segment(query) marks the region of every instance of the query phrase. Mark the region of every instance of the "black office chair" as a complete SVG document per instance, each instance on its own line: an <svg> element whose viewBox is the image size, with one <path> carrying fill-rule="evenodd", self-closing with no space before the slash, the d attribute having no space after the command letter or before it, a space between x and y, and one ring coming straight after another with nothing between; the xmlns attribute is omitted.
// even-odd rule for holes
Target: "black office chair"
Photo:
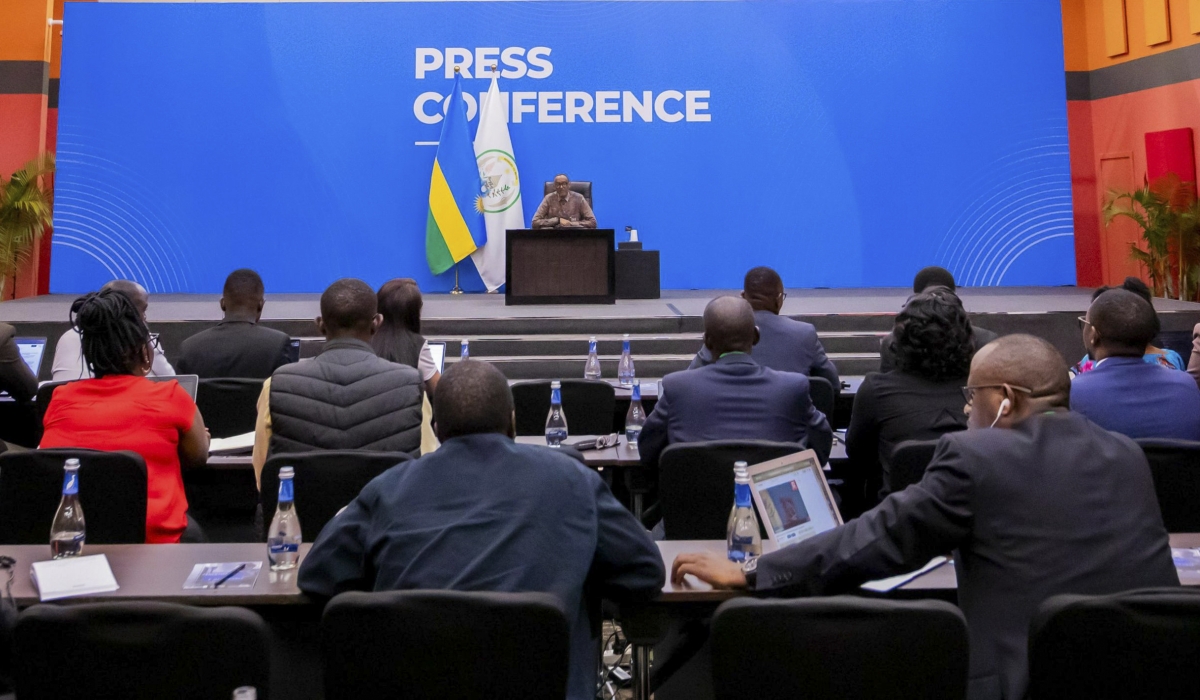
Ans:
<svg viewBox="0 0 1200 700"><path fill-rule="evenodd" d="M73 457L80 460L79 495L87 526L86 540L88 544L134 544L146 542L147 476L145 462L139 454L130 451L108 452L71 448L0 453L0 544L47 544L52 522L62 495L63 469L66 460Z"/></svg>
<svg viewBox="0 0 1200 700"><path fill-rule="evenodd" d="M592 201L592 182L588 181L571 181L569 184L569 189L582 195L587 202L589 207L593 206ZM554 190L554 181L549 181L544 183L544 195L550 195Z"/></svg>
<svg viewBox="0 0 1200 700"><path fill-rule="evenodd" d="M615 408L615 389L607 382L596 380L562 379L561 395L570 435L606 435L613 432ZM523 436L544 436L546 420L550 405L551 390L549 379L517 383L511 386L515 405L517 434Z"/></svg>
<svg viewBox="0 0 1200 700"><path fill-rule="evenodd" d="M40 385L35 397L35 403L37 411L37 416L39 424L43 423L44 416L52 398L54 390L58 387L78 380L67 380L63 381L53 381Z"/></svg>
<svg viewBox="0 0 1200 700"><path fill-rule="evenodd" d="M734 497L733 468L735 461L746 461L750 466L802 451L800 445L757 440L723 440L717 441L673 444L664 449L659 458L659 501L666 540L724 540L727 535L728 519Z"/></svg>
<svg viewBox="0 0 1200 700"><path fill-rule="evenodd" d="M200 379L195 402L213 438L223 438L254 432L257 415L257 404L264 383L264 379L232 378Z"/></svg>
<svg viewBox="0 0 1200 700"><path fill-rule="evenodd" d="M277 505L278 498L279 470L286 465L294 467L294 504L301 524L302 540L309 542L314 541L328 521L353 500L369 482L395 465L411 460L411 455L399 452L374 452L362 450L320 451L274 455L267 459L262 471L260 497L264 526L269 526Z"/></svg>
<svg viewBox="0 0 1200 700"><path fill-rule="evenodd" d="M229 607L204 608L162 603L141 602L76 605L36 605L21 613L15 632L15 691L22 700L60 700L64 698L120 698L124 700L229 700L235 687L255 686L259 700L269 695L270 646L268 629L259 615L246 609Z"/></svg>
<svg viewBox="0 0 1200 700"><path fill-rule="evenodd" d="M890 492L901 491L913 484L920 482L935 452L939 440L909 440L897 444L893 450L890 460Z"/></svg>
<svg viewBox="0 0 1200 700"><path fill-rule="evenodd" d="M408 700L562 700L566 693L569 658L569 635L567 619L556 596L542 593L501 593L437 591L398 591L373 593L352 592L339 595L327 604L320 624L327 700L359 700L363 698L401 698Z"/></svg>
<svg viewBox="0 0 1200 700"><path fill-rule="evenodd" d="M1148 460L1164 523L1168 532L1200 532L1200 450L1200 443L1191 441L1164 439L1138 439L1137 443L1141 446Z"/></svg>
<svg viewBox="0 0 1200 700"><path fill-rule="evenodd" d="M791 700L797 697L868 700L960 700L966 696L968 672L968 638L964 615L953 605L940 601L885 601L844 596L840 597L787 600L734 599L719 606L713 618L711 643L714 689L717 700Z"/></svg>
<svg viewBox="0 0 1200 700"><path fill-rule="evenodd" d="M1181 331L1162 331L1153 343L1156 347L1174 350L1179 354L1185 368L1188 366L1193 348L1193 344L1192 329Z"/></svg>
<svg viewBox="0 0 1200 700"><path fill-rule="evenodd" d="M1200 592L1177 588L1147 589L1106 596L1059 595L1044 601L1031 623L1029 647L1031 697L1037 700L1093 700L1137 698L1181 698L1197 696L1196 680L1200 675Z"/></svg>
<svg viewBox="0 0 1200 700"><path fill-rule="evenodd" d="M810 397L815 408L823 413L832 427L836 403L836 393L831 383L823 377L810 376Z"/></svg>

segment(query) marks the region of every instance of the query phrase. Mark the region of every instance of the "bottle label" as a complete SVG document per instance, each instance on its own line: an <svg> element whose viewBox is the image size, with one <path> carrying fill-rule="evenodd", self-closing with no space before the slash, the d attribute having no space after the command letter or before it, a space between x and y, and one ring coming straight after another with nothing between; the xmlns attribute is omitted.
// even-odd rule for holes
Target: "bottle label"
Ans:
<svg viewBox="0 0 1200 700"><path fill-rule="evenodd" d="M76 495L78 492L78 471L74 470L65 473L64 475L63 490L62 491L63 495Z"/></svg>
<svg viewBox="0 0 1200 700"><path fill-rule="evenodd" d="M597 341L589 341L589 354L597 354Z"/></svg>
<svg viewBox="0 0 1200 700"><path fill-rule="evenodd" d="M626 340L624 341L623 342L623 353L629 353L630 351L630 341Z"/></svg>
<svg viewBox="0 0 1200 700"><path fill-rule="evenodd" d="M298 552L300 544L292 542L271 542L269 545L269 550L270 554L275 555L289 553Z"/></svg>
<svg viewBox="0 0 1200 700"><path fill-rule="evenodd" d="M294 487L292 479L284 479L280 481L278 502L292 502L294 499Z"/></svg>
<svg viewBox="0 0 1200 700"><path fill-rule="evenodd" d="M552 389L551 403L557 405L561 405L561 393L560 389Z"/></svg>
<svg viewBox="0 0 1200 700"><path fill-rule="evenodd" d="M748 484L735 484L735 504L739 507L750 507L752 498L751 490Z"/></svg>
<svg viewBox="0 0 1200 700"><path fill-rule="evenodd" d="M640 385L635 384L632 388L632 392L631 401L640 402L642 397L641 396Z"/></svg>

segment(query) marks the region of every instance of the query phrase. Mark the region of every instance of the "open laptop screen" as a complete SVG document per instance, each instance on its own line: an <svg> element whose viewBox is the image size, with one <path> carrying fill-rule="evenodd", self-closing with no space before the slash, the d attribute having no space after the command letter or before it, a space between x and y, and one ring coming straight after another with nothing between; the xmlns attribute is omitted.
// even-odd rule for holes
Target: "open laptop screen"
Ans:
<svg viewBox="0 0 1200 700"><path fill-rule="evenodd" d="M40 369L42 363L47 342L46 338L19 337L14 339L21 357L26 363L35 377L39 377Z"/></svg>
<svg viewBox="0 0 1200 700"><path fill-rule="evenodd" d="M444 366L446 343L442 342L429 342L427 343L438 371L440 373L444 371Z"/></svg>
<svg viewBox="0 0 1200 700"><path fill-rule="evenodd" d="M752 466L749 470L752 493L765 522L769 535L778 547L794 544L831 529L841 524L841 518L814 451L809 450Z"/></svg>

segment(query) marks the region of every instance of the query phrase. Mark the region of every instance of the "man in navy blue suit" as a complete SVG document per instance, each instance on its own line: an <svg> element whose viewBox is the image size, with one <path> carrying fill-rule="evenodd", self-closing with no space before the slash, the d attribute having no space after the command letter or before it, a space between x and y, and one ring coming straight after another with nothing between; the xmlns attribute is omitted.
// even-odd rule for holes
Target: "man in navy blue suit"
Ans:
<svg viewBox="0 0 1200 700"><path fill-rule="evenodd" d="M778 371L762 366L751 353L759 339L755 313L748 302L736 297L720 297L709 303L704 312L704 344L714 362L698 369L670 374L663 379L663 392L642 431L638 444L642 462L655 466L663 449L673 443L729 439L757 439L796 443L815 450L823 463L828 457L832 443L832 432L825 415L814 407L810 398L808 377L804 374Z"/></svg>
<svg viewBox="0 0 1200 700"><path fill-rule="evenodd" d="M1084 345L1096 364L1095 368L1078 376L1071 385L1070 408L1105 428L1135 438L1165 438L1200 440L1200 389L1189 374L1143 361L1146 347L1159 332L1159 322L1154 310L1142 297L1123 289L1111 289L1097 297L1081 320Z"/></svg>
<svg viewBox="0 0 1200 700"><path fill-rule="evenodd" d="M750 354L758 364L777 371L792 372L828 379L836 394L840 389L840 379L836 368L825 352L813 325L779 315L786 295L782 280L776 271L768 267L755 267L745 274L742 296L753 308L755 322L761 338ZM700 349L688 369L695 369L712 364L715 358L706 345Z"/></svg>
<svg viewBox="0 0 1200 700"><path fill-rule="evenodd" d="M597 473L551 448L516 444L513 399L504 376L487 362L465 361L455 364L442 375L434 399L435 429L442 444L437 451L394 467L368 484L352 503L325 527L300 567L298 585L304 592L325 598L347 590L453 589L462 591L549 592L561 598L572 631L567 699L590 700L595 697L598 639L592 636L589 610L599 613L597 595L616 601L653 598L661 591L665 575L660 552L639 522L616 500Z"/></svg>

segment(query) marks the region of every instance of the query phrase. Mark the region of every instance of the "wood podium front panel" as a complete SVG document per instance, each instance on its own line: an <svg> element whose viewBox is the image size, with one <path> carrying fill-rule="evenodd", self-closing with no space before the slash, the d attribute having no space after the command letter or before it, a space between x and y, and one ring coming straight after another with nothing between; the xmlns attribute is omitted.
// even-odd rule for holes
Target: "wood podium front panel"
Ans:
<svg viewBox="0 0 1200 700"><path fill-rule="evenodd" d="M610 229L581 230L577 229L543 229L539 230L512 230L507 232L506 304L569 303L615 303L614 232Z"/></svg>

